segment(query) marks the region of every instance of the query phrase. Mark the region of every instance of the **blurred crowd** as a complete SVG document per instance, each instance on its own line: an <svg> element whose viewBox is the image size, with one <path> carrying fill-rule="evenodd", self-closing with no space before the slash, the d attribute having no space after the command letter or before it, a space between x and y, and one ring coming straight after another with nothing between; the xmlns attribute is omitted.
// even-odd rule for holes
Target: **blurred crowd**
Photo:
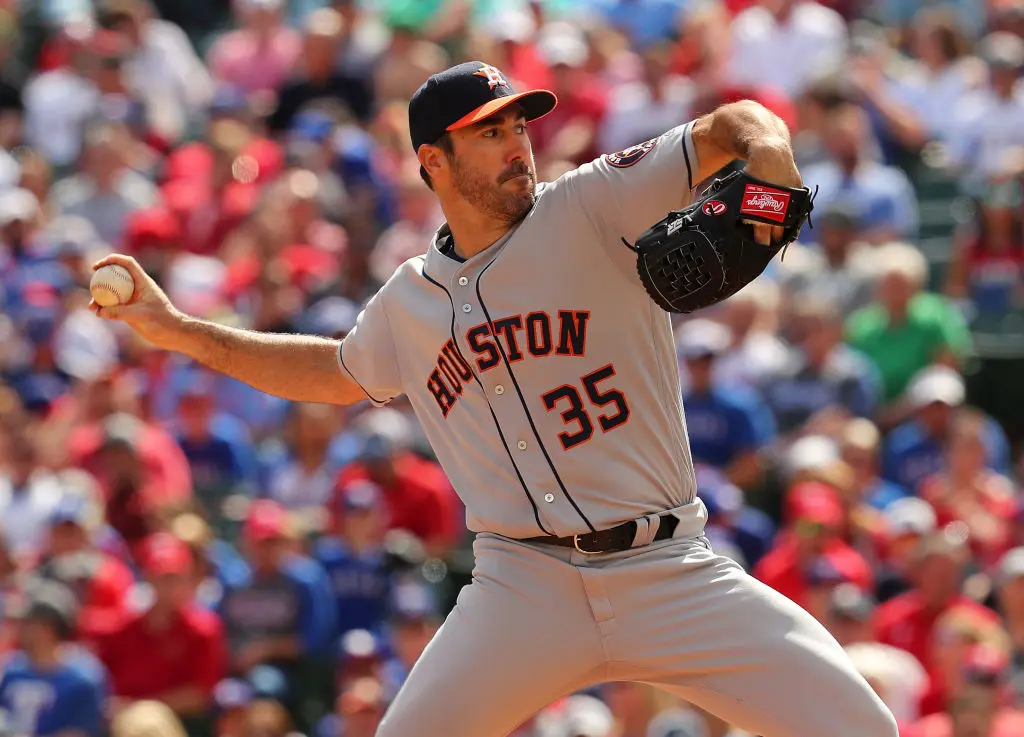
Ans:
<svg viewBox="0 0 1024 737"><path fill-rule="evenodd" d="M473 571L463 507L402 399L383 409L289 404L153 347L87 311L90 263L113 250L134 255L182 311L245 328L344 337L364 303L404 260L423 252L443 218L408 143L407 101L428 75L470 58L496 65L520 88L551 88L561 104L529 127L540 182L603 154L620 151L732 100L756 99L789 123L805 184L818 189L813 225L762 278L719 307L677 322L678 354L688 430L714 548L811 611L834 634L896 715L904 737L1019 737L1024 734L1024 394L1018 379L989 389L985 407L971 400L981 338L1004 348L1024 329L1024 3L1004 0L0 0L0 653L0 733L16 736L372 737L380 717ZM519 737L737 737L729 726L641 685L618 683L561 699L523 726Z"/></svg>

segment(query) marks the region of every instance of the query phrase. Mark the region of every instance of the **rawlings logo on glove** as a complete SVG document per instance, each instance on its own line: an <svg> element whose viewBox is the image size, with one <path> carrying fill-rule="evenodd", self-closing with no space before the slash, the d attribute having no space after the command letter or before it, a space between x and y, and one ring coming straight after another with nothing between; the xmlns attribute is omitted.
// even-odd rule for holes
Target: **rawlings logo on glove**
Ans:
<svg viewBox="0 0 1024 737"><path fill-rule="evenodd" d="M740 213L748 215L762 216L779 223L783 222L790 200L790 193L774 188L770 188L748 183L745 188L743 201L740 208Z"/></svg>
<svg viewBox="0 0 1024 737"><path fill-rule="evenodd" d="M622 241L637 253L637 272L648 294L664 310L676 313L689 313L718 303L735 293L759 276L775 256L797 237L813 208L813 197L808 188L791 188L760 181L740 170L714 181L703 197L682 210L673 211L642 234L634 246ZM778 242L768 246L756 243L751 222L782 226L784 234Z"/></svg>

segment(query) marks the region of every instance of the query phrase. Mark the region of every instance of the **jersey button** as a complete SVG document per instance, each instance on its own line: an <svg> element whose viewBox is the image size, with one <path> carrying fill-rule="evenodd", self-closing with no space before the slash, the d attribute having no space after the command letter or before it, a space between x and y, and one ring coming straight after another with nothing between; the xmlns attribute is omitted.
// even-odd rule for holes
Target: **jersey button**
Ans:
<svg viewBox="0 0 1024 737"><path fill-rule="evenodd" d="M548 503L553 503L554 499L554 495L550 493L544 495L544 501Z"/></svg>
<svg viewBox="0 0 1024 737"><path fill-rule="evenodd" d="M504 389L503 385L497 385L495 388L495 394L499 395L503 395L505 390Z"/></svg>
<svg viewBox="0 0 1024 737"><path fill-rule="evenodd" d="M472 305L468 304L464 304L462 308L463 312L467 313L471 312L472 308Z"/></svg>
<svg viewBox="0 0 1024 737"><path fill-rule="evenodd" d="M527 449L527 442L524 440L520 440L517 444L518 449L522 451Z"/></svg>
<svg viewBox="0 0 1024 737"><path fill-rule="evenodd" d="M465 286L469 283L467 282L469 281L467 277L463 276L458 279L458 282L460 286Z"/></svg>

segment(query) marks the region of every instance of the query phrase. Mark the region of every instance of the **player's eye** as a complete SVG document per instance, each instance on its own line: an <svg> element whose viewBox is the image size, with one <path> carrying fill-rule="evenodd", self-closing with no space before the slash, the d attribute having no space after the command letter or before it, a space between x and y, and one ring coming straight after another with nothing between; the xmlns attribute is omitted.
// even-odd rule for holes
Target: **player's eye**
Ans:
<svg viewBox="0 0 1024 737"><path fill-rule="evenodd" d="M482 135L485 137L495 137L498 132L496 128L491 128L483 131Z"/></svg>
<svg viewBox="0 0 1024 737"><path fill-rule="evenodd" d="M527 125L525 123L521 123L516 126L517 133L525 133L527 129Z"/></svg>

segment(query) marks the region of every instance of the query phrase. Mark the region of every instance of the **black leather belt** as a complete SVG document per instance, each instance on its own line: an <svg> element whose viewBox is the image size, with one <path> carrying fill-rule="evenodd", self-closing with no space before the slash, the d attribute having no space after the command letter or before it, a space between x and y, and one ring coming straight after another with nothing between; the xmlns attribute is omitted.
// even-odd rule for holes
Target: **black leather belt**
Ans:
<svg viewBox="0 0 1024 737"><path fill-rule="evenodd" d="M595 532L564 537L542 536L529 538L523 541L572 548L584 554L598 554L624 551L632 548L637 530L637 523L632 520L612 528ZM660 523L652 542L668 539L672 537L679 522L679 518L671 514L660 515Z"/></svg>

